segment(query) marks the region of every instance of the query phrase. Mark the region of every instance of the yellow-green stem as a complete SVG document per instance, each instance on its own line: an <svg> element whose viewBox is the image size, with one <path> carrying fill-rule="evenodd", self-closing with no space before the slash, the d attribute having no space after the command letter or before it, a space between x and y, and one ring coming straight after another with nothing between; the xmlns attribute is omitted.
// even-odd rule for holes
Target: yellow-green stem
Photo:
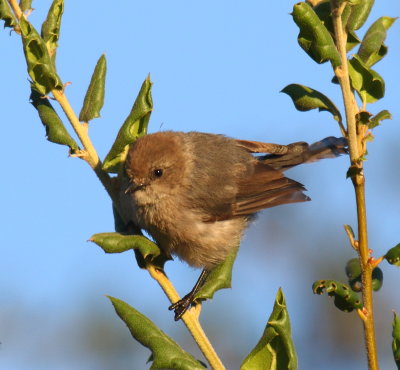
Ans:
<svg viewBox="0 0 400 370"><path fill-rule="evenodd" d="M80 122L69 102L63 91L53 89L52 94L62 108L70 123L86 151L82 155L82 157L92 168L115 204L118 203L117 195L113 188L110 176L102 169L102 164L88 134L88 125Z"/></svg>
<svg viewBox="0 0 400 370"><path fill-rule="evenodd" d="M19 5L17 1L15 0L8 0L9 3L14 12L14 13L18 20L21 18L22 14L23 14Z"/></svg>
<svg viewBox="0 0 400 370"><path fill-rule="evenodd" d="M344 7L348 4L345 2L340 3L336 0L331 0L332 14L336 43L342 62L340 66L335 69L335 73L339 81L341 87L344 103L346 116L349 148L351 165L359 168L360 172L355 175L352 179L355 190L357 211L358 229L358 250L362 274L362 287L363 303L366 314L363 321L365 342L367 351L369 370L378 370L378 361L376 347L374 324L373 302L372 291L372 267L369 261L369 253L367 227L366 207L365 196L365 181L362 162L359 157L363 154L359 143L361 143L363 138L358 136L363 134L357 131L356 114L358 110L354 94L351 88L347 62L346 44L347 40L347 33L343 26L341 17Z"/></svg>
<svg viewBox="0 0 400 370"><path fill-rule="evenodd" d="M350 143L357 143L356 115L358 108L355 98L351 88L348 69L346 48L347 38L347 34L343 27L341 16L344 9L347 3L345 2L339 5L335 0L331 1L333 10L332 15L337 47L342 61L341 65L335 68L335 74L339 81L345 105L345 111L349 144L350 157L352 164L356 163L360 156L358 149L358 145L350 145Z"/></svg>
<svg viewBox="0 0 400 370"><path fill-rule="evenodd" d="M115 191L112 180L108 174L102 170L102 164L88 134L88 127L87 123L81 123L75 113L63 91L53 89L52 94L62 108L84 148L84 150L78 155L90 165L103 185L116 206L118 207L119 203L118 198L118 193ZM212 368L218 370L224 370L225 368L204 332L198 320L198 311L190 310L183 315L182 319L196 342ZM172 284L163 272L150 265L148 268L150 275L156 280L172 303L178 301L180 298ZM23 16L23 14L16 0L8 0L18 20Z"/></svg>
<svg viewBox="0 0 400 370"><path fill-rule="evenodd" d="M203 330L199 322L198 317L192 310L188 310L182 317L182 320L186 326L202 352L212 368L216 370L223 370L225 368L215 351ZM164 273L150 264L147 269L150 274L158 283L169 299L171 303L177 302L180 298L177 292L171 282Z"/></svg>
<svg viewBox="0 0 400 370"><path fill-rule="evenodd" d="M53 89L52 93L54 97L58 102L62 108L83 146L85 150L80 156L90 165L105 188L114 203L118 203L117 194L113 188L110 176L106 172L102 170L102 164L90 139L88 133L88 125L80 122L70 104L63 91ZM23 16L20 6L16 0L8 0L9 3L14 13L18 20Z"/></svg>
<svg viewBox="0 0 400 370"><path fill-rule="evenodd" d="M363 321L366 346L368 355L368 364L370 370L378 370L379 368L376 347L374 320L373 300L372 279L372 273L373 267L369 262L370 252L369 254L367 227L365 194L365 190L364 181L357 183L353 181L355 189L357 207L358 227L360 263L362 272L362 288L363 304L366 311L366 320Z"/></svg>

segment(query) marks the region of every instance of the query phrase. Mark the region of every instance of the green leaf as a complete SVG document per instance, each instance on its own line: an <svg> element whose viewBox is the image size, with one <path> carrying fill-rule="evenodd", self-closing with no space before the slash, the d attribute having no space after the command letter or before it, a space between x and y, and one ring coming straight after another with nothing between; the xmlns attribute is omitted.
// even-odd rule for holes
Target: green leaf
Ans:
<svg viewBox="0 0 400 370"><path fill-rule="evenodd" d="M124 321L134 338L145 347L149 348L152 353L150 360L153 362L150 368L151 369L203 370L205 367L190 354L182 349L176 342L156 326L151 320L123 301L113 297L108 296L113 305L118 316Z"/></svg>
<svg viewBox="0 0 400 370"><path fill-rule="evenodd" d="M361 40L358 37L355 32L351 31L349 31L347 40L346 49L347 52L351 50L356 46L360 44Z"/></svg>
<svg viewBox="0 0 400 370"><path fill-rule="evenodd" d="M43 40L31 24L22 17L20 18L20 26L24 52L27 63L28 72L32 80L32 87L43 95L45 95L53 89L63 90L63 85L59 77L56 73L52 62L47 50L47 48Z"/></svg>
<svg viewBox="0 0 400 370"><path fill-rule="evenodd" d="M15 17L7 1L5 0L0 0L0 19L1 19L5 22L3 27L7 27L12 28L16 26L17 22Z"/></svg>
<svg viewBox="0 0 400 370"><path fill-rule="evenodd" d="M319 18L328 30L334 39L334 30L331 13L331 5L330 0L326 0L319 3L313 7L313 9ZM347 38L346 51L349 51L359 44L361 41L353 31L350 31ZM349 16L351 12L352 5L348 4L343 11L341 16L343 24L346 24Z"/></svg>
<svg viewBox="0 0 400 370"><path fill-rule="evenodd" d="M105 89L106 67L106 59L104 53L99 59L94 70L89 86L87 90L82 108L79 115L79 120L84 122L88 122L94 118L100 117L100 110L102 109L104 102Z"/></svg>
<svg viewBox="0 0 400 370"><path fill-rule="evenodd" d="M321 280L314 282L312 288L314 294L323 294L325 288L328 295L334 298L334 303L337 308L341 310L346 312L350 312L356 309L360 309L363 307L359 295L351 290L349 286L345 284L338 282L334 280Z"/></svg>
<svg viewBox="0 0 400 370"><path fill-rule="evenodd" d="M361 174L363 169L355 165L351 165L353 166L350 166L346 174L346 178L352 178L356 176Z"/></svg>
<svg viewBox="0 0 400 370"><path fill-rule="evenodd" d="M360 264L358 258L353 258L348 261L345 268L346 276L347 274L349 284L352 290L356 292L360 292L362 290L361 273L361 269Z"/></svg>
<svg viewBox="0 0 400 370"><path fill-rule="evenodd" d="M360 263L358 258L353 258L348 261L345 269L349 284L352 290L359 293L362 289L362 280ZM379 267L375 267L372 272L372 290L376 291L380 290L383 284L383 272Z"/></svg>
<svg viewBox="0 0 400 370"><path fill-rule="evenodd" d="M360 112L356 114L356 120L357 122L365 125L369 125L370 119L372 115L372 114L366 111L360 111Z"/></svg>
<svg viewBox="0 0 400 370"><path fill-rule="evenodd" d="M238 245L223 262L212 269L208 275L204 283L201 288L195 296L195 301L210 299L212 299L215 292L219 290L224 289L231 288L232 269L239 247Z"/></svg>
<svg viewBox="0 0 400 370"><path fill-rule="evenodd" d="M360 111L360 112L356 114L356 118L357 122L368 126L369 129L372 129L380 125L381 121L387 119L391 119L392 117L389 111L385 110L378 112L375 116L374 116L370 113L366 111Z"/></svg>
<svg viewBox="0 0 400 370"><path fill-rule="evenodd" d="M298 42L303 49L312 59L318 63L323 63L328 60L330 60L334 68L341 64L340 56L335 46L334 41L331 35L312 8L306 2L301 2L294 5L292 16L295 22L298 26L300 30L298 37Z"/></svg>
<svg viewBox="0 0 400 370"><path fill-rule="evenodd" d="M346 25L346 29L349 31L357 30L361 28L367 19L374 3L374 0L365 0L358 2L360 3L351 7L351 13L348 18Z"/></svg>
<svg viewBox="0 0 400 370"><path fill-rule="evenodd" d="M361 99L364 104L368 103L372 103L380 99L384 96L385 90L385 83L382 77L376 72L366 66L362 61L358 55L354 55L354 56L349 62L349 72L352 86L357 92Z"/></svg>
<svg viewBox="0 0 400 370"><path fill-rule="evenodd" d="M355 235L353 230L351 226L346 224L345 223L344 227L347 234L348 235L350 236L353 241L355 239Z"/></svg>
<svg viewBox="0 0 400 370"><path fill-rule="evenodd" d="M55 66L55 61L56 51L58 44L62 16L64 9L64 0L54 0L49 10L45 21L43 22L41 30L41 35L46 45L54 66Z"/></svg>
<svg viewBox="0 0 400 370"><path fill-rule="evenodd" d="M372 272L372 289L375 291L379 291L381 288L383 284L383 272L379 267L375 267Z"/></svg>
<svg viewBox="0 0 400 370"><path fill-rule="evenodd" d="M59 144L69 146L72 153L79 149L78 145L68 132L63 123L58 115L55 111L48 99L44 97L39 93L33 89L31 90L30 101L31 103L38 112L40 118L42 123L45 127L46 131L46 136L48 141Z"/></svg>
<svg viewBox="0 0 400 370"><path fill-rule="evenodd" d="M273 310L270 316L263 334L257 345L245 359L241 366L240 370L266 370L287 369L292 370L297 369L297 357L293 341L291 337L291 330L289 317L283 292L279 288L276 298Z"/></svg>
<svg viewBox="0 0 400 370"><path fill-rule="evenodd" d="M381 59L387 54L387 47L384 43L386 36L386 31L390 28L397 18L385 17L381 17L370 26L363 39L357 54L367 67L370 67L376 63Z"/></svg>
<svg viewBox="0 0 400 370"><path fill-rule="evenodd" d="M149 75L143 83L141 88L130 113L123 124L119 131L116 139L112 147L106 157L103 164L103 170L112 173L118 173L122 164L124 163L130 144L137 140L139 137L144 136L147 132L147 128L151 113L153 108L153 104L151 94L151 84L152 86Z"/></svg>
<svg viewBox="0 0 400 370"><path fill-rule="evenodd" d="M290 84L285 87L281 92L283 92L290 96L296 108L300 111L307 111L313 109L317 109L320 111L327 111L331 113L336 121L342 122L342 118L340 112L333 102L327 97L323 94L309 87L303 85L297 84Z"/></svg>
<svg viewBox="0 0 400 370"><path fill-rule="evenodd" d="M385 255L384 257L388 262L389 263L393 265L400 266L400 243L394 247L389 250Z"/></svg>
<svg viewBox="0 0 400 370"><path fill-rule="evenodd" d="M107 233L101 233L95 234L88 240L93 242L102 248L105 253L121 253L130 250L138 250L146 261L153 262L158 262L162 261L165 262L168 258L165 256L157 245L145 237L138 235L125 235L121 233L116 233L111 232Z"/></svg>
<svg viewBox="0 0 400 370"><path fill-rule="evenodd" d="M368 126L371 130L372 129L376 127L379 126L382 120L391 119L392 119L392 116L390 112L386 110L382 110L373 117L371 118L369 123Z"/></svg>
<svg viewBox="0 0 400 370"><path fill-rule="evenodd" d="M32 0L20 0L19 5L22 11L24 12L31 9Z"/></svg>
<svg viewBox="0 0 400 370"><path fill-rule="evenodd" d="M400 369L400 320L395 312L394 313L393 326L392 337L393 339L392 344L392 348L394 359L398 369Z"/></svg>

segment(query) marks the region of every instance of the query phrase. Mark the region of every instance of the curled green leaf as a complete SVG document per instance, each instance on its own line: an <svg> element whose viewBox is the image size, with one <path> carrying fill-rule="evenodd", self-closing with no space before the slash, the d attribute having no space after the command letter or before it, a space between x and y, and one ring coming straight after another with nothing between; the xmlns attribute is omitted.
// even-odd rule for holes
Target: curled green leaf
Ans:
<svg viewBox="0 0 400 370"><path fill-rule="evenodd" d="M55 60L56 50L58 46L62 15L64 10L64 0L54 0L49 10L45 21L43 22L41 30L41 35L48 49L49 55L50 55L54 66Z"/></svg>
<svg viewBox="0 0 400 370"><path fill-rule="evenodd" d="M355 235L353 230L351 226L346 224L345 223L344 228L346 233L348 237L352 247L355 248L356 248L355 243Z"/></svg>
<svg viewBox="0 0 400 370"><path fill-rule="evenodd" d="M379 267L375 267L372 272L372 287L373 291L379 291L381 288L383 284L383 272Z"/></svg>
<svg viewBox="0 0 400 370"><path fill-rule="evenodd" d="M390 112L386 110L382 110L370 119L368 126L371 130L372 129L378 126L379 126L382 120L391 119L392 119L392 116Z"/></svg>
<svg viewBox="0 0 400 370"><path fill-rule="evenodd" d="M147 77L143 83L131 111L119 131L116 139L105 159L103 165L103 170L110 173L118 173L125 160L130 144L147 133L147 128L151 113L153 108L153 104L151 94L151 84L150 77Z"/></svg>
<svg viewBox="0 0 400 370"><path fill-rule="evenodd" d="M280 288L276 297L274 306L263 334L258 343L248 356L244 360L241 366L240 370L249 370L282 369L294 370L297 369L297 357L293 341L291 335L291 330L290 321L283 292Z"/></svg>
<svg viewBox="0 0 400 370"><path fill-rule="evenodd" d="M354 165L351 165L346 173L346 178L353 178L362 173L362 168L358 166Z"/></svg>
<svg viewBox="0 0 400 370"><path fill-rule="evenodd" d="M4 21L4 27L7 27L12 28L16 26L17 22L15 17L7 1L5 0L0 0L0 19Z"/></svg>
<svg viewBox="0 0 400 370"><path fill-rule="evenodd" d="M346 265L345 270L348 280L350 286L353 291L359 292L362 290L361 273L361 269L360 264L358 258L353 258L348 261Z"/></svg>
<svg viewBox="0 0 400 370"><path fill-rule="evenodd" d="M385 255L384 257L388 262L388 263L393 265L400 266L400 243L399 243L388 251Z"/></svg>
<svg viewBox="0 0 400 370"><path fill-rule="evenodd" d="M363 0L356 4L351 7L351 13L347 19L346 28L349 31L357 30L361 28L367 19L375 0Z"/></svg>
<svg viewBox="0 0 400 370"><path fill-rule="evenodd" d="M108 296L117 314L127 326L130 331L133 338L151 351L152 355L149 360L153 362L150 369L168 369L191 370L203 370L205 367L190 354L182 349L177 343L154 324L151 320L123 301L113 297Z"/></svg>
<svg viewBox="0 0 400 370"><path fill-rule="evenodd" d="M359 296L353 291L352 291L348 285L332 280L320 280L315 282L312 287L313 293L321 295L325 289L328 295L334 298L334 303L337 308L345 312L350 312L356 309L361 309L363 306Z"/></svg>
<svg viewBox="0 0 400 370"><path fill-rule="evenodd" d="M360 123L365 125L369 125L370 119L372 116L372 114L366 111L361 111L356 114L356 119L357 123Z"/></svg>
<svg viewBox="0 0 400 370"><path fill-rule="evenodd" d="M23 12L27 11L31 9L32 1L33 0L20 0L19 5L20 7Z"/></svg>
<svg viewBox="0 0 400 370"><path fill-rule="evenodd" d="M386 31L390 28L397 18L385 17L381 17L370 26L363 39L357 54L367 67L370 67L376 63L384 57L387 53L387 47L384 43L386 36Z"/></svg>
<svg viewBox="0 0 400 370"><path fill-rule="evenodd" d="M352 290L359 293L362 289L362 284L361 267L358 258L353 258L348 261L345 269L349 284ZM372 272L372 290L376 291L380 290L383 284L383 272L379 267L375 267Z"/></svg>
<svg viewBox="0 0 400 370"><path fill-rule="evenodd" d="M334 39L334 29L332 19L331 3L330 0L326 0L318 3L313 9L328 30ZM349 51L359 44L361 41L353 31L349 31L347 39L346 50ZM342 13L342 23L346 25L348 17L351 13L351 9L352 5L351 4L347 4Z"/></svg>
<svg viewBox="0 0 400 370"><path fill-rule="evenodd" d="M138 250L145 261L153 262L157 262L157 264L162 266L165 261L169 259L167 256L165 256L157 245L145 237L140 235L127 235L120 233L111 232L107 233L101 233L95 234L88 240L93 242L102 248L105 253L121 253L130 250Z"/></svg>
<svg viewBox="0 0 400 370"><path fill-rule="evenodd" d="M225 260L225 261L213 268L208 275L205 282L195 296L195 301L210 299L212 298L215 292L222 289L226 289L231 287L232 270L233 266L239 247L235 248Z"/></svg>
<svg viewBox="0 0 400 370"><path fill-rule="evenodd" d="M342 118L340 112L333 102L327 97L323 94L318 91L306 86L298 84L290 84L285 87L281 92L283 92L290 96L296 108L300 111L307 111L313 109L317 109L320 111L327 111L331 113L336 121L342 122Z"/></svg>
<svg viewBox="0 0 400 370"><path fill-rule="evenodd" d="M69 146L72 153L79 149L78 145L68 132L63 123L58 115L55 111L48 99L44 97L34 89L31 90L30 101L31 103L38 112L40 118L42 123L45 127L46 131L47 140L51 142L63 145Z"/></svg>
<svg viewBox="0 0 400 370"><path fill-rule="evenodd" d="M79 115L79 120L84 122L88 122L93 119L100 117L100 111L102 108L104 103L105 89L106 67L106 59L104 53L99 59L93 72L89 86L87 90L82 108Z"/></svg>
<svg viewBox="0 0 400 370"><path fill-rule="evenodd" d="M389 111L385 110L378 112L374 117L371 113L370 113L366 111L360 111L360 112L356 114L356 118L357 122L368 126L369 129L372 129L380 125L382 120L389 119L393 118L392 117Z"/></svg>
<svg viewBox="0 0 400 370"><path fill-rule="evenodd" d="M304 2L301 2L294 5L292 16L295 22L298 26L300 30L298 37L298 42L303 49L312 59L318 63L323 63L328 60L332 63L333 67L338 67L341 63L340 56L337 50L332 37L328 30L311 7L311 6Z"/></svg>
<svg viewBox="0 0 400 370"><path fill-rule="evenodd" d="M393 325L392 338L393 338L392 343L392 348L394 359L398 369L400 369L400 320L395 311L394 313L394 317L392 327Z"/></svg>
<svg viewBox="0 0 400 370"><path fill-rule="evenodd" d="M385 90L385 83L382 77L378 73L371 69L366 66L362 61L358 55L354 55L352 59L348 61L349 67L349 73L351 81L352 86L357 92L364 104L368 103L372 103L380 99L384 96Z"/></svg>
<svg viewBox="0 0 400 370"><path fill-rule="evenodd" d="M63 85L59 77L56 73L55 69L48 52L46 45L33 26L21 16L20 22L20 26L24 52L27 64L29 74L32 80L32 87L40 93L44 95L54 89L63 90Z"/></svg>

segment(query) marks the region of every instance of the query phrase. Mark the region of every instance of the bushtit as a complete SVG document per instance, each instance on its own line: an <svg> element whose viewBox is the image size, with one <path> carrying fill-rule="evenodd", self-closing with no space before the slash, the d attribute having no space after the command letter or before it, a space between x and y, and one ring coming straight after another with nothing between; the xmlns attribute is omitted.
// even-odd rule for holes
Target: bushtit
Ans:
<svg viewBox="0 0 400 370"><path fill-rule="evenodd" d="M307 201L309 197L305 195L303 185L284 176L282 171L299 164L329 157L333 157L345 152L346 140L330 137L310 146L303 142L294 143L286 146L252 141L237 140L220 135L192 132L187 133L166 131L148 135L139 139L130 146L125 167L127 178L121 192L122 211L134 224L148 232L167 255L175 255L194 267L200 267L207 271L223 261L240 242L243 232L258 211L283 204ZM175 319L179 319L191 302L191 300L171 306L175 311ZM255 156L251 153L271 153L268 155Z"/></svg>

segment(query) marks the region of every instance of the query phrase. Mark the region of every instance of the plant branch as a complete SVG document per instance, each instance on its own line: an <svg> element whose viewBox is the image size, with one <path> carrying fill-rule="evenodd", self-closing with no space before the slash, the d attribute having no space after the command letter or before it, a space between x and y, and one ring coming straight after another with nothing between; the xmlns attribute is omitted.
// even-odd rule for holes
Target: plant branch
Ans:
<svg viewBox="0 0 400 370"><path fill-rule="evenodd" d="M372 266L369 262L369 255L365 193L365 179L363 171L363 164L360 158L364 153L364 148L360 145L363 141L364 130L357 130L356 114L358 109L354 94L351 88L347 60L346 44L347 42L347 33L343 25L341 16L344 8L347 4L345 1L340 4L338 0L331 0L332 16L333 23L337 48L341 57L341 65L335 69L335 74L339 81L341 87L346 115L349 149L351 166L355 166L360 170L352 178L353 183L355 190L357 211L358 229L358 250L362 275L362 292L365 317L362 321L364 326L364 334L367 351L369 370L378 370L378 361L376 347L374 323L372 288Z"/></svg>
<svg viewBox="0 0 400 370"><path fill-rule="evenodd" d="M355 98L351 88L348 69L346 48L347 38L347 34L344 29L341 16L344 9L347 3L343 2L339 6L337 0L331 0L333 22L337 47L341 58L342 64L334 70L335 74L339 81L345 105L345 111L349 144L350 157L352 164L356 164L358 161L360 156L358 148L357 139L356 118L355 118L358 108Z"/></svg>
<svg viewBox="0 0 400 370"><path fill-rule="evenodd" d="M87 162L94 171L108 193L117 208L119 208L118 192L112 178L102 168L102 163L92 143L88 134L88 124L80 122L69 102L63 90L52 89L52 93L55 99L59 103L72 127L79 139L84 149L80 151L76 155ZM224 370L225 368L212 346L200 324L199 319L200 307L188 310L181 318L202 352L212 368L218 370ZM157 269L152 265L148 265L147 269L151 276L156 280L172 303L178 301L180 298L172 284L163 272ZM16 0L8 0L9 3L19 21L24 14Z"/></svg>
<svg viewBox="0 0 400 370"><path fill-rule="evenodd" d="M118 204L117 194L113 187L111 178L102 168L102 164L88 134L88 124L80 122L69 102L64 92L53 88L52 93L54 97L60 105L83 146L85 151L79 156L87 162L94 171L115 204Z"/></svg>
<svg viewBox="0 0 400 370"><path fill-rule="evenodd" d="M189 310L182 316L182 320L196 342L200 349L212 368L216 370L221 370L226 369L219 358L202 328L198 319L198 312L193 308ZM180 298L177 292L171 282L167 277L164 272L151 265L147 265L147 270L154 280L155 279L169 299L171 303L177 302Z"/></svg>
<svg viewBox="0 0 400 370"><path fill-rule="evenodd" d="M8 0L9 3L14 13L18 20L23 16L23 13L17 1L15 0Z"/></svg>
<svg viewBox="0 0 400 370"><path fill-rule="evenodd" d="M102 164L88 134L88 124L80 122L69 102L64 92L53 88L52 93L54 97L58 102L62 108L85 150L79 153L78 156L87 162L94 171L114 203L118 205L117 193L113 186L112 180L108 174L102 168ZM24 16L19 5L16 0L8 0L9 3L17 19L20 20L22 16Z"/></svg>

